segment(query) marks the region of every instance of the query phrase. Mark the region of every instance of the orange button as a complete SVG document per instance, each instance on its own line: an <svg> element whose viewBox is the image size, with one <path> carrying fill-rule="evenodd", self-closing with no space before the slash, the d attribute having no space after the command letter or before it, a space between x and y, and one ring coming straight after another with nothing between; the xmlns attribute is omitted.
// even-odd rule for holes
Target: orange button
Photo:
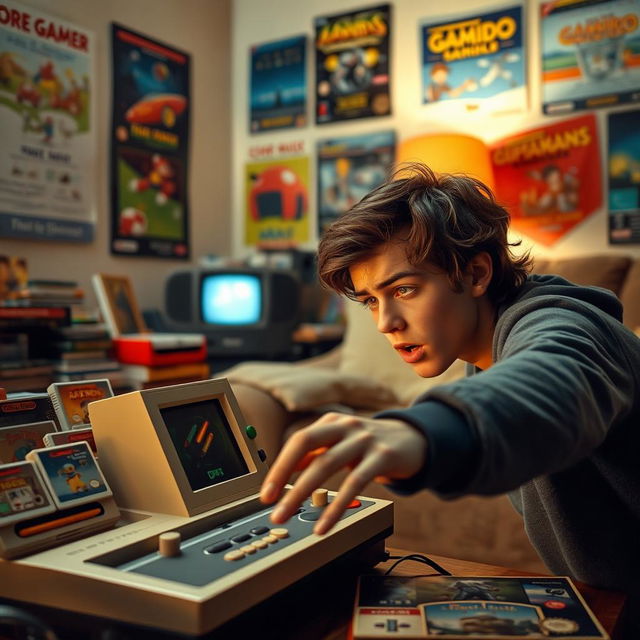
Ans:
<svg viewBox="0 0 640 640"><path fill-rule="evenodd" d="M347 505L347 508L350 509L357 508L361 506L361 502L359 500L355 499Z"/></svg>

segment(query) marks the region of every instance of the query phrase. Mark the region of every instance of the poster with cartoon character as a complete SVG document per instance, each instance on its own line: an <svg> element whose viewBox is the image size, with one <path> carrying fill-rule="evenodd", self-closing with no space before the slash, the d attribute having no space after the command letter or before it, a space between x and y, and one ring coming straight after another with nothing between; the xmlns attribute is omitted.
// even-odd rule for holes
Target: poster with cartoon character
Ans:
<svg viewBox="0 0 640 640"><path fill-rule="evenodd" d="M341 214L345 212L383 182L388 175L395 158L395 131L382 131L366 135L327 139L319 142L317 147L318 153L317 165L318 177L318 230L319 236Z"/></svg>
<svg viewBox="0 0 640 640"><path fill-rule="evenodd" d="M609 240L611 244L640 244L640 108L629 111L610 113L608 117L608 184Z"/></svg>
<svg viewBox="0 0 640 640"><path fill-rule="evenodd" d="M116 24L112 24L113 90L111 152L111 253L123 255L138 255L182 259L189 259L189 217L187 180L188 174L188 144L190 109L189 85L190 71L190 55Z"/></svg>
<svg viewBox="0 0 640 640"><path fill-rule="evenodd" d="M595 116L590 114L546 126L533 129L505 138L491 145L491 159L494 173L496 197L511 213L511 228L546 246L552 245L596 211L602 203L600 151Z"/></svg>
<svg viewBox="0 0 640 640"><path fill-rule="evenodd" d="M386 4L345 14L319 17L315 19L316 85L316 123L320 124L366 117L391 115L390 82L390 52L391 6Z"/></svg>
<svg viewBox="0 0 640 640"><path fill-rule="evenodd" d="M248 162L245 167L245 194L246 199L245 228L245 245L250 246L261 245L294 246L309 240L309 158L305 156L295 156L261 162Z"/></svg>
<svg viewBox="0 0 640 640"><path fill-rule="evenodd" d="M640 101L640 0L573 0L569 2L548 1L541 4L541 49L542 93L543 111L547 114L557 114Z"/></svg>
<svg viewBox="0 0 640 640"><path fill-rule="evenodd" d="M92 84L94 76L95 39L92 33L67 21L13 1L8 0L0 4L0 155L0 237L89 242L93 241L97 214L95 174L96 138Z"/></svg>
<svg viewBox="0 0 640 640"><path fill-rule="evenodd" d="M458 110L461 115L471 112L496 113L523 111L527 105L526 69L522 9L520 5L482 14L462 15L423 24L420 31L422 54L422 102L429 105L430 113L449 117Z"/></svg>
<svg viewBox="0 0 640 640"><path fill-rule="evenodd" d="M250 129L251 133L281 129L304 127L307 123L306 104L306 62L307 36L301 36L253 46L250 51Z"/></svg>

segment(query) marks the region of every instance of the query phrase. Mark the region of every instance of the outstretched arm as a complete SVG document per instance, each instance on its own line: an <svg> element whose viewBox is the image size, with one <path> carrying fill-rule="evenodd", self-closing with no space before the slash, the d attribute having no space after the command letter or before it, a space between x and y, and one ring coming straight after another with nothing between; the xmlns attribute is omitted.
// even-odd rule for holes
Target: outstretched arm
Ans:
<svg viewBox="0 0 640 640"><path fill-rule="evenodd" d="M327 449L312 457L310 462L297 479L292 489L283 496L271 515L272 521L276 524L284 523L293 515L303 501L317 488L321 487L331 475L343 468L350 469L335 498L324 511L314 528L314 532L321 535L330 530L356 496L360 494L368 483L376 479L383 482L410 478L421 470L426 460L427 441L424 435L404 421L393 419L363 418L331 412L326 414L311 425L295 433L287 442L268 473L262 487L261 501L268 504L277 501L290 477L309 453L322 447Z"/></svg>

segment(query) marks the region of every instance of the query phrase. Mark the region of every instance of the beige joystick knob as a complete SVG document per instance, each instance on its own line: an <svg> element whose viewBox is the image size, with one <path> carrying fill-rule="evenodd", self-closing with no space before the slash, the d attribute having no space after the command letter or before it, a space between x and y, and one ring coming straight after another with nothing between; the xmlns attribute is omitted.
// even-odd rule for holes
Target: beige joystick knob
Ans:
<svg viewBox="0 0 640 640"><path fill-rule="evenodd" d="M327 505L328 501L328 493L327 489L320 488L313 491L311 497L311 502L312 506L317 507L323 507Z"/></svg>
<svg viewBox="0 0 640 640"><path fill-rule="evenodd" d="M180 533L175 531L171 531L160 534L158 539L159 543L158 548L160 555L167 557L174 557L180 555L181 551L180 549L181 537Z"/></svg>

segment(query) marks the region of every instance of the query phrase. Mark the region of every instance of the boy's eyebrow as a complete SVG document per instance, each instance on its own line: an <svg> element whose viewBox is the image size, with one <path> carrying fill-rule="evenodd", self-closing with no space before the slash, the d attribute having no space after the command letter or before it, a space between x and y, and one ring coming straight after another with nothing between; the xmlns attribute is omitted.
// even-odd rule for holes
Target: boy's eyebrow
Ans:
<svg viewBox="0 0 640 640"><path fill-rule="evenodd" d="M419 276L423 275L421 271L415 270L404 270L393 274L384 280L374 285L374 290L379 290L384 288L390 285L394 282L400 279L407 277L412 277ZM356 296L363 296L369 293L367 290L362 290L360 291L355 291L354 294Z"/></svg>

